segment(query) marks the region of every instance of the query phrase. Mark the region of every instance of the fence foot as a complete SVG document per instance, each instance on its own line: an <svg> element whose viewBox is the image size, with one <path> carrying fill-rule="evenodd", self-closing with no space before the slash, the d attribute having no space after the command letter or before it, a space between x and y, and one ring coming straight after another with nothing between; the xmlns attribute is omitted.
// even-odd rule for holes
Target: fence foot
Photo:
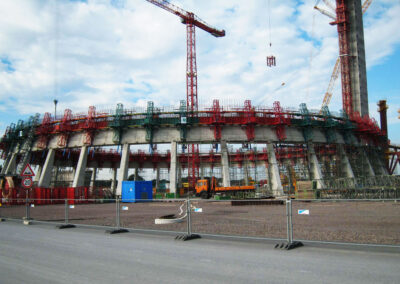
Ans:
<svg viewBox="0 0 400 284"><path fill-rule="evenodd" d="M63 225L56 226L60 229L73 228L77 227L75 225L71 224L65 224Z"/></svg>
<svg viewBox="0 0 400 284"><path fill-rule="evenodd" d="M125 229L117 229L113 230L108 230L107 233L112 234L116 234L129 232L129 230Z"/></svg>
<svg viewBox="0 0 400 284"><path fill-rule="evenodd" d="M0 218L0 222L4 222L6 220L4 218Z"/></svg>
<svg viewBox="0 0 400 284"><path fill-rule="evenodd" d="M201 236L197 234L189 234L191 235L185 234L187 235L179 235L175 237L175 240L179 240L184 241L196 239L201 238Z"/></svg>
<svg viewBox="0 0 400 284"><path fill-rule="evenodd" d="M289 250L303 246L303 243L299 241L294 241L290 243L286 243L286 242L276 244L275 247L276 248L282 249Z"/></svg>
<svg viewBox="0 0 400 284"><path fill-rule="evenodd" d="M31 225L32 224L31 219L27 218L24 217L23 220L23 224L26 225Z"/></svg>

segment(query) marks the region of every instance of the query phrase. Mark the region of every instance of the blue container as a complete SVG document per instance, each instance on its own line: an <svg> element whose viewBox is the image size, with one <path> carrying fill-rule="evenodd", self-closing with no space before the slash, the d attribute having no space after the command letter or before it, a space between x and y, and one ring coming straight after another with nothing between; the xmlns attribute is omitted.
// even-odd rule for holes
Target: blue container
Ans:
<svg viewBox="0 0 400 284"><path fill-rule="evenodd" d="M153 195L152 182L150 181L123 181L122 184L122 202L132 202L130 203L149 201L153 199Z"/></svg>

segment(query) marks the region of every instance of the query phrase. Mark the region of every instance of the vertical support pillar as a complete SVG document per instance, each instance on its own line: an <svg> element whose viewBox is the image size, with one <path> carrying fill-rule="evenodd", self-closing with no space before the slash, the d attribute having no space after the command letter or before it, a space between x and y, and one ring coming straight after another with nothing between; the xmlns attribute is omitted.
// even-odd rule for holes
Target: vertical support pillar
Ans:
<svg viewBox="0 0 400 284"><path fill-rule="evenodd" d="M374 152L373 158L377 163L378 165L377 170L380 171L376 174L381 175L389 175L388 169L385 162L384 162L385 160L381 157L383 156L382 153L378 152Z"/></svg>
<svg viewBox="0 0 400 284"><path fill-rule="evenodd" d="M125 144L123 145L122 146L122 153L118 175L118 183L116 191L116 196L121 196L122 192L122 182L127 179L129 163L130 144Z"/></svg>
<svg viewBox="0 0 400 284"><path fill-rule="evenodd" d="M367 174L367 176L375 176L375 173L367 155L367 154L364 149L360 148L359 150L360 154L360 158L362 159L362 164L364 169Z"/></svg>
<svg viewBox="0 0 400 284"><path fill-rule="evenodd" d="M85 172L87 164L87 162L88 150L86 144L85 146L82 146L78 162L75 173L73 182L72 187L77 187L84 186L85 176Z"/></svg>
<svg viewBox="0 0 400 284"><path fill-rule="evenodd" d="M14 174L16 170L16 161L17 155L16 153L12 153L9 161L5 171L5 174Z"/></svg>
<svg viewBox="0 0 400 284"><path fill-rule="evenodd" d="M157 164L156 173L156 183L155 188L156 186L156 192L158 192L159 188L160 172L160 168L159 164Z"/></svg>
<svg viewBox="0 0 400 284"><path fill-rule="evenodd" d="M177 143L176 141L172 141L171 144L171 151L170 172L170 193L172 193L176 194L177 188Z"/></svg>
<svg viewBox="0 0 400 284"><path fill-rule="evenodd" d="M134 177L134 181L138 181L138 167L135 167Z"/></svg>
<svg viewBox="0 0 400 284"><path fill-rule="evenodd" d="M246 161L243 166L244 166L244 176L245 174L244 178L245 184L247 187L249 184L249 165L248 161Z"/></svg>
<svg viewBox="0 0 400 284"><path fill-rule="evenodd" d="M11 159L12 155L8 154L6 156L5 162L4 160L3 166L1 172L1 174L5 174L6 172L6 170Z"/></svg>
<svg viewBox="0 0 400 284"><path fill-rule="evenodd" d="M34 178L34 182L38 183L42 172L43 166L41 165L39 165L36 171L36 174Z"/></svg>
<svg viewBox="0 0 400 284"><path fill-rule="evenodd" d="M97 173L97 167L94 167L92 173L90 184L90 187L94 188L95 186L96 179Z"/></svg>
<svg viewBox="0 0 400 284"><path fill-rule="evenodd" d="M283 194L283 189L280 177L278 164L277 163L274 147L272 143L267 143L268 158L269 166L269 171L271 184L272 192L274 196L282 196Z"/></svg>
<svg viewBox="0 0 400 284"><path fill-rule="evenodd" d="M338 145L339 155L340 155L341 167L345 177L353 178L355 177L350 163L343 145Z"/></svg>
<svg viewBox="0 0 400 284"><path fill-rule="evenodd" d="M226 187L230 187L231 182L230 184L229 166L229 162L227 145L226 141L221 141L221 156L222 172L223 186Z"/></svg>
<svg viewBox="0 0 400 284"><path fill-rule="evenodd" d="M38 187L47 187L50 185L51 179L52 170L54 165L55 150L53 149L49 149L48 154L47 152L46 160L41 173L38 185Z"/></svg>
<svg viewBox="0 0 400 284"><path fill-rule="evenodd" d="M269 164L266 160L265 162L266 176L267 180L267 184L269 192L272 192L271 177L270 171L269 168Z"/></svg>
<svg viewBox="0 0 400 284"><path fill-rule="evenodd" d="M57 166L56 166L55 170L54 179L54 187L58 186L57 185L57 183L59 172L59 168L61 167Z"/></svg>
<svg viewBox="0 0 400 284"><path fill-rule="evenodd" d="M320 165L316 154L315 151L314 145L310 142L308 145L309 162L310 174L311 174L310 179L314 179L317 180L317 189L320 189L325 187L325 186L323 182L323 177Z"/></svg>
<svg viewBox="0 0 400 284"><path fill-rule="evenodd" d="M117 168L113 168L113 177L111 183L111 190L113 194L114 197L116 193L117 177Z"/></svg>

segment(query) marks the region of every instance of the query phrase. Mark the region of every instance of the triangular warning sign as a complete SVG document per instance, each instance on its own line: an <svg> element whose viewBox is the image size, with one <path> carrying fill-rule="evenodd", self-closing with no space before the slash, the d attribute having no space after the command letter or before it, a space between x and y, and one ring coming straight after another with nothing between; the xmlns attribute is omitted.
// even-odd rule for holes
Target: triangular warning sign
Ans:
<svg viewBox="0 0 400 284"><path fill-rule="evenodd" d="M27 164L24 169L21 173L20 175L23 176L35 176L35 175L29 164Z"/></svg>

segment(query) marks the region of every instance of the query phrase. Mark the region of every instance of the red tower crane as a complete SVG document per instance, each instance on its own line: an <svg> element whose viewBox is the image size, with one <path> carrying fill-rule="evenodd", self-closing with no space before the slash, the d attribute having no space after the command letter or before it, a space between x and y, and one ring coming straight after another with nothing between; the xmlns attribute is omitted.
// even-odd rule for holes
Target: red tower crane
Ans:
<svg viewBox="0 0 400 284"><path fill-rule="evenodd" d="M350 28L348 11L347 2L346 0L336 0L336 20L330 24L337 25L339 44L340 67L341 69L342 93L343 109L351 118L353 115L352 92L351 85L350 62L351 59L349 43L349 36Z"/></svg>
<svg viewBox="0 0 400 284"><path fill-rule="evenodd" d="M176 6L165 0L145 0L172 13L180 17L183 24L185 24L187 29L187 68L186 72L187 76L187 111L193 112L198 110L197 85L197 74L196 53L195 26L211 34L216 37L221 37L225 36L225 30L220 30L209 25L194 14L194 13L186 11Z"/></svg>
<svg viewBox="0 0 400 284"><path fill-rule="evenodd" d="M346 1L342 0L336 0L336 8L329 0L322 0L329 7L329 11L320 8L316 5L313 7L318 11L334 20L331 24L338 25L339 43L339 56L336 62L327 91L324 97L320 113L322 113L322 108L330 103L331 98L334 85L337 78L342 67L345 66L347 73L342 75L342 80L343 108L349 116L353 116L352 95L350 82L351 80L349 68L350 60L348 38L349 25ZM365 0L362 5L362 13L364 14L368 9L372 2L372 0ZM345 87L343 84L349 84Z"/></svg>
<svg viewBox="0 0 400 284"><path fill-rule="evenodd" d="M182 23L186 25L187 33L187 62L186 75L187 110L192 117L198 110L197 74L196 51L195 28L196 26L216 37L221 37L225 36L225 30L220 30L209 25L194 14L194 13L186 11L176 6L165 0L145 0L176 15L181 18ZM193 144L189 146L188 153L189 162L188 171L188 178L190 186L194 188L199 174L199 170L197 165L197 161L199 157L198 145Z"/></svg>

